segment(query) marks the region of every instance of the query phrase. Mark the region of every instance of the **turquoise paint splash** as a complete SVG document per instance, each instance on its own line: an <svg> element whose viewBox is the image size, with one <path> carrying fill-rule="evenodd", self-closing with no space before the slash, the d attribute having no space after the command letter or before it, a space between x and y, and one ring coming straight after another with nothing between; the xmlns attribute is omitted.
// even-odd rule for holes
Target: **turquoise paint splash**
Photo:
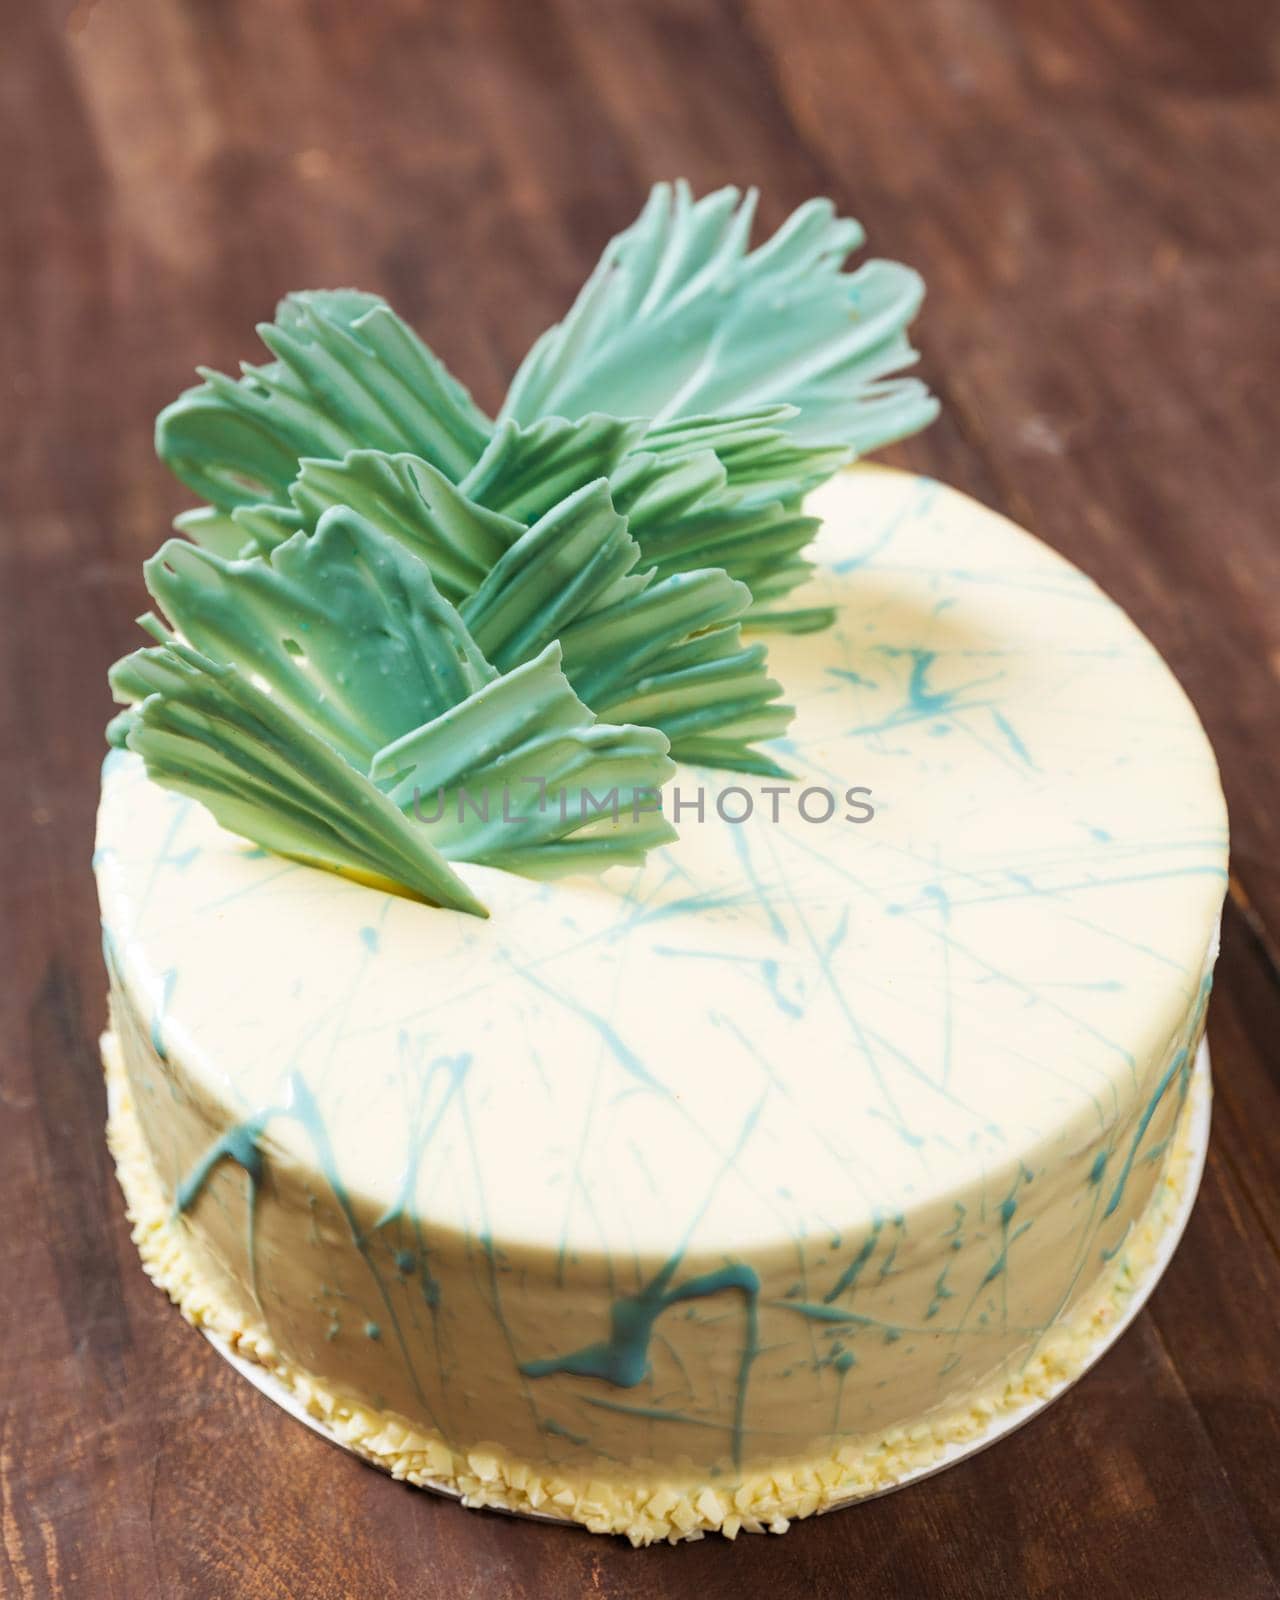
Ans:
<svg viewBox="0 0 1280 1600"><path fill-rule="evenodd" d="M421 1162L443 1118L461 1087L472 1057L463 1055L456 1057L439 1057L431 1062L422 1075L418 1102L412 1117L409 1149L395 1199L374 1223L369 1233L369 1239L396 1222L408 1221L415 1249L397 1248L392 1252L397 1270L405 1278L419 1271L422 1296L434 1320L440 1301L440 1286L431 1266L431 1253L420 1219L411 1207L418 1184ZM426 1121L426 1107L436 1080L442 1075L446 1080L445 1090L432 1115Z"/></svg>
<svg viewBox="0 0 1280 1600"><path fill-rule="evenodd" d="M1175 1080L1181 1079L1179 1090L1179 1102L1185 1098L1190 1078L1190 1052L1182 1047L1176 1053L1169 1067L1161 1078L1137 1125L1128 1151L1103 1215L1104 1220L1114 1214L1120 1204L1139 1149L1156 1111Z"/></svg>
<svg viewBox="0 0 1280 1600"><path fill-rule="evenodd" d="M1174 1082L1178 1084L1178 1104L1174 1114L1175 1125L1189 1092L1194 1062L1191 1047L1185 1046L1178 1049L1158 1083L1136 1127L1124 1162L1103 1215L1103 1220L1114 1214L1121 1202L1123 1194L1143 1140L1158 1108ZM1199 1040L1214 977L1210 971L1201 980L1189 1035L1193 1044Z"/></svg>
<svg viewBox="0 0 1280 1600"><path fill-rule="evenodd" d="M203 1189L214 1169L224 1159L230 1159L244 1170L249 1180L251 1209L263 1174L264 1159L257 1142L268 1120L277 1113L273 1107L232 1127L215 1142L178 1187L175 1196L175 1210L181 1214L189 1210Z"/></svg>
<svg viewBox="0 0 1280 1600"><path fill-rule="evenodd" d="M531 971L514 963L510 963L512 970L534 987L593 1027L616 1061L627 1074L644 1087L671 1099L671 1090L652 1074L642 1061L618 1034L609 1021L586 1005L558 991Z"/></svg>
<svg viewBox="0 0 1280 1600"><path fill-rule="evenodd" d="M250 1284L255 1302L259 1305L256 1248L256 1212L260 1186L264 1170L264 1159L258 1143L266 1123L277 1111L273 1108L257 1114L228 1129L206 1152L175 1192L175 1213L184 1214L193 1205L214 1170L222 1160L229 1159L242 1168L248 1180L247 1208L247 1251L250 1270Z"/></svg>
<svg viewBox="0 0 1280 1600"><path fill-rule="evenodd" d="M793 1019L798 1019L804 1015L803 1008L783 993L780 984L779 966L776 960L766 959L761 964L761 969L771 996L783 1014Z"/></svg>
<svg viewBox="0 0 1280 1600"><path fill-rule="evenodd" d="M783 1309L793 1312L809 1320L844 1326L853 1325L875 1325L875 1319L826 1303L820 1304L796 1300L785 1300L776 1303Z"/></svg>
<svg viewBox="0 0 1280 1600"><path fill-rule="evenodd" d="M824 1303L829 1305L857 1283L859 1277L874 1253L879 1240L883 1225L883 1218L875 1218L870 1232L856 1255L842 1273L833 1287L824 1297Z"/></svg>
<svg viewBox="0 0 1280 1600"><path fill-rule="evenodd" d="M415 1393L437 1426L436 1413L422 1387L391 1295L370 1247L370 1237L361 1232L351 1198L341 1177L319 1106L302 1076L295 1071L290 1076L287 1102L260 1110L226 1131L200 1159L176 1191L175 1210L185 1213L195 1202L221 1160L230 1158L245 1171L249 1181L249 1260L256 1291L255 1219L258 1194L264 1172L265 1159L258 1144L268 1123L277 1118L293 1120L307 1132L321 1170L348 1227L353 1244L373 1278ZM370 1320L364 1329L369 1338L381 1338L381 1325ZM424 1290L430 1302L430 1288L424 1280Z"/></svg>
<svg viewBox="0 0 1280 1600"><path fill-rule="evenodd" d="M734 1464L740 1464L746 1397L751 1367L758 1353L758 1305L760 1289L759 1275L747 1264L735 1264L671 1285L682 1258L677 1254L637 1295L616 1300L610 1312L610 1337L565 1355L521 1363L520 1373L534 1379L563 1373L600 1380L621 1388L634 1388L646 1378L650 1369L650 1344L658 1317L678 1303L736 1290L743 1295L746 1328L739 1368L732 1433Z"/></svg>
<svg viewBox="0 0 1280 1600"><path fill-rule="evenodd" d="M951 1264L949 1261L942 1269L936 1280L931 1300L925 1313L925 1321L932 1320L938 1313L946 1300L954 1298L954 1291L947 1285L947 1279Z"/></svg>
<svg viewBox="0 0 1280 1600"><path fill-rule="evenodd" d="M539 1425L542 1431L550 1436L563 1439L577 1446L584 1447L590 1444L590 1440L587 1436L572 1431L550 1418L544 1418Z"/></svg>

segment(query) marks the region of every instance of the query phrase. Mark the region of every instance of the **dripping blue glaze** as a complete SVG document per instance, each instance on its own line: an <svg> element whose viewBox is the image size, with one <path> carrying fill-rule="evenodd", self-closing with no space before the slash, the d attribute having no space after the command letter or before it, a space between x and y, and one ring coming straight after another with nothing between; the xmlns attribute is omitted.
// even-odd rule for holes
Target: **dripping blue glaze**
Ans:
<svg viewBox="0 0 1280 1600"><path fill-rule="evenodd" d="M1147 1151L1141 1158L1143 1165L1153 1164L1161 1159L1166 1152L1171 1142L1170 1138L1166 1137Z"/></svg>
<svg viewBox="0 0 1280 1600"><path fill-rule="evenodd" d="M883 1218L875 1218L871 1230L858 1253L837 1280L836 1284L824 1297L824 1302L829 1305L854 1285L873 1254L879 1239L883 1224Z"/></svg>
<svg viewBox="0 0 1280 1600"><path fill-rule="evenodd" d="M937 714L947 709L953 697L952 691L939 691L929 688L926 681L929 671L936 661L937 655L935 651L912 647L910 651L911 663L910 677L907 688L907 704L911 713L922 718Z"/></svg>
<svg viewBox="0 0 1280 1600"><path fill-rule="evenodd" d="M831 957L842 946L848 934L849 922L849 907L847 903L842 909L841 915L836 927L828 938L826 946L826 956Z"/></svg>
<svg viewBox="0 0 1280 1600"><path fill-rule="evenodd" d="M954 1292L947 1284L947 1279L951 1264L949 1261L942 1269L936 1280L931 1300L925 1314L925 1321L933 1319L940 1310L945 1300L954 1298Z"/></svg>
<svg viewBox="0 0 1280 1600"><path fill-rule="evenodd" d="M779 1303L781 1308L795 1313L810 1320L839 1325L873 1325L874 1319L827 1303L820 1304L801 1301L787 1300Z"/></svg>
<svg viewBox="0 0 1280 1600"><path fill-rule="evenodd" d="M1190 1072L1190 1055L1185 1047L1176 1052L1170 1065L1161 1078L1136 1128L1126 1157L1103 1215L1104 1220L1112 1215L1120 1204L1141 1143L1158 1108L1175 1079L1181 1077L1180 1102L1186 1095Z"/></svg>
<svg viewBox="0 0 1280 1600"><path fill-rule="evenodd" d="M617 1299L610 1312L610 1337L565 1355L521 1363L520 1372L533 1379L562 1373L596 1379L620 1388L636 1387L650 1371L650 1344L657 1319L675 1304L736 1290L744 1296L746 1328L739 1368L732 1433L734 1462L740 1463L746 1395L751 1367L758 1353L758 1306L760 1283L757 1271L745 1264L730 1265L671 1286L681 1258L678 1254L636 1295Z"/></svg>
<svg viewBox="0 0 1280 1600"><path fill-rule="evenodd" d="M707 1418L691 1415L678 1409L645 1405L626 1405L595 1396L582 1396L586 1404L617 1414L655 1421L674 1423L709 1429L718 1429L720 1424Z"/></svg>
<svg viewBox="0 0 1280 1600"><path fill-rule="evenodd" d="M538 990L593 1027L623 1070L642 1085L668 1098L672 1098L670 1089L654 1076L618 1034L609 1021L586 1005L558 991L532 972L511 962L512 970Z"/></svg>
<svg viewBox="0 0 1280 1600"><path fill-rule="evenodd" d="M721 910L733 910L750 903L752 897L738 891L706 890L653 906L643 905L631 920L620 928L619 933L625 933L629 928L683 916L698 916Z"/></svg>
<svg viewBox="0 0 1280 1600"><path fill-rule="evenodd" d="M905 724L949 716L959 711L979 708L989 702L959 699L963 694L996 681L1002 674L993 674L964 683L953 689L941 690L929 686L928 677L938 658L938 652L918 647L880 646L880 653L889 658L907 656L911 664L902 707L878 722L849 729L852 734L867 735L886 732Z"/></svg>
<svg viewBox="0 0 1280 1600"><path fill-rule="evenodd" d="M265 1160L257 1143L266 1123L276 1110L272 1108L243 1121L227 1130L211 1147L177 1188L175 1195L175 1213L182 1214L190 1209L216 1166L224 1159L230 1159L242 1168L248 1180L247 1211L247 1248L250 1272L250 1283L254 1299L259 1305L256 1248L256 1209Z"/></svg>
<svg viewBox="0 0 1280 1600"><path fill-rule="evenodd" d="M440 1286L431 1267L430 1252L419 1217L411 1208L412 1197L416 1191L421 1160L454 1096L460 1088L472 1059L465 1054L457 1057L440 1057L431 1062L422 1080L420 1104L413 1120L414 1130L396 1198L373 1225L369 1236L408 1216L417 1251L400 1248L394 1255L398 1271L407 1276L419 1267L423 1299L434 1316L440 1302ZM425 1128L420 1126L426 1103L436 1076L441 1072L450 1080L441 1101Z"/></svg>
<svg viewBox="0 0 1280 1600"><path fill-rule="evenodd" d="M925 1322L903 1325L888 1323L881 1319L829 1305L789 1300L771 1302L772 1306L814 1321L844 1326L851 1329L875 1329L883 1335L884 1342L890 1344L898 1342L905 1332L924 1334L956 1334L973 1331L960 1326L926 1326ZM1038 1335L1044 1330L1038 1326L1024 1330Z"/></svg>
<svg viewBox="0 0 1280 1600"><path fill-rule="evenodd" d="M215 1167L224 1159L230 1159L243 1169L249 1179L251 1207L262 1177L264 1159L257 1142L267 1122L277 1111L273 1108L231 1127L212 1145L176 1190L175 1209L179 1214L188 1211L198 1197Z"/></svg>
<svg viewBox="0 0 1280 1600"><path fill-rule="evenodd" d="M310 1138L326 1180L347 1222L353 1244L368 1268L390 1321L407 1372L416 1394L435 1423L435 1413L422 1387L397 1313L386 1284L374 1258L367 1239L360 1231L350 1196L339 1175L333 1151L319 1107L309 1087L298 1072L291 1074L289 1113L299 1122Z"/></svg>
<svg viewBox="0 0 1280 1600"><path fill-rule="evenodd" d="M1119 1240L1111 1248L1105 1248L1100 1251L1100 1259L1104 1262L1110 1262L1120 1253L1128 1239L1133 1227L1132 1220L1126 1226Z"/></svg>
<svg viewBox="0 0 1280 1600"><path fill-rule="evenodd" d="M1027 767L1035 769L1036 765L1023 741L1013 726L1001 712L993 708L992 715L997 727L1013 752Z"/></svg>
<svg viewBox="0 0 1280 1600"><path fill-rule="evenodd" d="M587 1436L572 1431L550 1418L544 1418L540 1424L541 1430L548 1435L563 1439L577 1446L586 1446L591 1442Z"/></svg>
<svg viewBox="0 0 1280 1600"><path fill-rule="evenodd" d="M1003 1277L1008 1269L1009 1251L1012 1243L1025 1232L1030 1223L1011 1233L1010 1225L1018 1209L1016 1195L1020 1184L1031 1181L1029 1172L1023 1165L1015 1178L1010 1193L1001 1201L998 1212L1001 1232L1001 1246L996 1259L981 1279L979 1290Z"/></svg>
<svg viewBox="0 0 1280 1600"><path fill-rule="evenodd" d="M742 828L729 828L729 835L740 864L759 908L768 921L775 937L784 944L789 942L788 930L775 906L773 896L767 892L758 875L746 835L746 830Z"/></svg>
<svg viewBox="0 0 1280 1600"><path fill-rule="evenodd" d="M841 1414L845 1389L845 1381L849 1372L856 1364L856 1360L852 1353L842 1348L833 1354L830 1364L837 1374L837 1388L832 1419L832 1434L837 1437L841 1431Z"/></svg>
<svg viewBox="0 0 1280 1600"><path fill-rule="evenodd" d="M288 1100L282 1105L265 1108L226 1131L204 1155L177 1189L176 1208L180 1213L190 1209L222 1159L231 1159L243 1168L249 1180L250 1267L256 1282L254 1224L257 1195L264 1169L264 1159L258 1143L268 1123L278 1117L293 1120L307 1133L326 1181L347 1224L354 1245L369 1270L389 1319L414 1390L435 1423L435 1412L420 1383L394 1304L365 1236L361 1233L351 1199L338 1171L330 1140L316 1100L302 1076L296 1071L290 1075ZM379 1330L369 1338L381 1338L381 1327L371 1322L365 1327Z"/></svg>
<svg viewBox="0 0 1280 1600"><path fill-rule="evenodd" d="M832 564L832 570L841 575L867 566L890 545L903 523L911 517L926 515L937 493L939 486L935 480L921 477L917 479L918 492L914 501L906 504L889 519L867 548L854 556L844 558Z"/></svg>
<svg viewBox="0 0 1280 1600"><path fill-rule="evenodd" d="M776 960L766 959L761 964L761 969L772 998L784 1014L794 1019L803 1017L803 1008L787 997L781 990L778 964Z"/></svg>

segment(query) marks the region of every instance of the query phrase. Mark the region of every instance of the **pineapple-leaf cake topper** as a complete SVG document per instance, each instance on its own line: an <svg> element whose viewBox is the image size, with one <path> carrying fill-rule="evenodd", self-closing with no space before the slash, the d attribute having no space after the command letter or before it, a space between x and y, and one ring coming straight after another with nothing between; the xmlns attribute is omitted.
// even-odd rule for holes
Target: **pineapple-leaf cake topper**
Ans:
<svg viewBox="0 0 1280 1600"><path fill-rule="evenodd" d="M748 247L755 197L728 188L696 202L685 184L656 186L637 222L611 241L567 317L540 337L518 369L497 419L490 419L382 298L350 290L295 293L258 332L276 359L233 378L211 371L158 417L159 455L207 504L177 518L179 532L144 566L148 589L169 620L142 619L156 642L115 664L110 683L126 708L108 735L143 758L150 778L200 800L222 825L264 847L473 914L485 910L451 864L461 860L539 876L633 862L673 836L656 798L678 760L771 775L780 771L762 743L783 733L792 715L751 631L824 627L831 614L785 603L810 570L803 553L817 529L803 496L850 460L924 427L938 409L923 384L900 373L916 359L905 334L924 292L917 274L891 261L844 268L863 233L823 200L809 201L756 250ZM515 816L487 801L520 785L538 801ZM568 795L617 794L608 815L591 814ZM421 796L434 796L431 827L418 820Z"/></svg>

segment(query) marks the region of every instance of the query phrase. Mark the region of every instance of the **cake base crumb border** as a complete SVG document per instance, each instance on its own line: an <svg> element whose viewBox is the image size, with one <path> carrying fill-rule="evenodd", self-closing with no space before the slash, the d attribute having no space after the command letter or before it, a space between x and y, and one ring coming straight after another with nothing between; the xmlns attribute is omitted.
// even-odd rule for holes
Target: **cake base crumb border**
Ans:
<svg viewBox="0 0 1280 1600"><path fill-rule="evenodd" d="M117 1038L108 1030L100 1041L108 1091L107 1137L144 1271L242 1374L293 1416L393 1477L461 1500L465 1505L571 1524L626 1537L634 1546L699 1539L707 1532L785 1532L792 1521L889 1492L974 1454L1038 1414L1103 1355L1133 1321L1170 1260L1194 1204L1208 1142L1211 1086L1207 1049L1201 1043L1188 1100L1155 1193L1109 1271L1069 1318L1044 1338L1017 1374L909 1428L849 1443L829 1454L746 1477L735 1489L586 1479L513 1458L496 1443L455 1451L442 1437L392 1413L368 1408L336 1393L282 1355L263 1326L246 1325L197 1269L186 1230L166 1202L132 1102Z"/></svg>

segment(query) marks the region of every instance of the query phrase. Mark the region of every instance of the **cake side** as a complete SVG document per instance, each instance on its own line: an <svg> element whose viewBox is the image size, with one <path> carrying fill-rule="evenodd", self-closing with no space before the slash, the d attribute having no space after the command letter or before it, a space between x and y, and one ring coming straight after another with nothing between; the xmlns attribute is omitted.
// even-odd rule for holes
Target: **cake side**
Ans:
<svg viewBox="0 0 1280 1600"><path fill-rule="evenodd" d="M459 1496L466 1505L579 1523L594 1532L624 1535L634 1546L699 1539L710 1530L734 1539L740 1531L786 1533L791 1521L875 1495L939 1463L947 1449L981 1441L994 1424L1048 1399L1088 1367L1147 1282L1184 1198L1195 1158L1190 1113L1210 1093L1207 1075L1198 1073L1146 1212L1100 1277L1015 1372L919 1420L913 1427L844 1441L801 1461L775 1463L768 1471L749 1474L733 1486L621 1476L588 1477L553 1462L519 1460L499 1444L458 1451L434 1430L353 1399L287 1359L267 1329L225 1295L228 1284L194 1234L179 1224L161 1188L131 1097L116 1037L108 1032L102 1042L109 1097L108 1137L143 1266L190 1322L219 1338L239 1356L261 1365L331 1438L398 1479Z"/></svg>
<svg viewBox="0 0 1280 1600"><path fill-rule="evenodd" d="M630 1519L654 1495L724 1494L790 1462L836 1462L849 1441L888 1438L1004 1388L1111 1279L1162 1184L1205 1008L1225 866L1225 818L1211 754L1185 698L1138 632L1086 579L1007 523L949 491L900 474L857 471L828 490L817 597L840 605L836 629L774 646L801 713L780 755L811 790L871 789L875 818L818 824L789 807L772 823L768 780L687 773L705 813L640 873L550 887L465 867L497 912L490 924L426 908L250 851L122 761L106 780L98 866L129 1098L176 1237L196 1243L225 1316L348 1406L397 1414L465 1455L489 1446L578 1484L613 1484ZM735 816L751 798L756 827L720 815L731 788Z"/></svg>

